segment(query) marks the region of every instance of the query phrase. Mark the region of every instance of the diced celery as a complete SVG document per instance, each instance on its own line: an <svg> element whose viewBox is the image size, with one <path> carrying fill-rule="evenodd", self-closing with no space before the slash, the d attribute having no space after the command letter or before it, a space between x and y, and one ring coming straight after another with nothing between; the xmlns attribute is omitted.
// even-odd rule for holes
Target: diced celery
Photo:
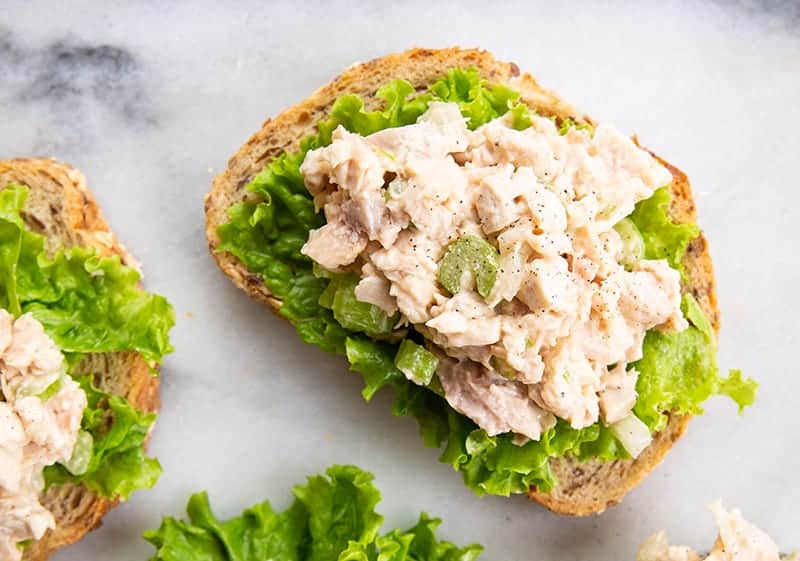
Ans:
<svg viewBox="0 0 800 561"><path fill-rule="evenodd" d="M394 360L395 366L410 380L419 385L426 386L430 383L438 365L438 360L436 356L422 346L408 339L404 339L401 344Z"/></svg>
<svg viewBox="0 0 800 561"><path fill-rule="evenodd" d="M336 274L329 271L314 261L312 264L312 271L314 276L318 278L327 278L329 279L334 277Z"/></svg>
<svg viewBox="0 0 800 561"><path fill-rule="evenodd" d="M68 461L62 464L72 475L78 476L87 472L93 453L94 440L91 433L81 430L78 433L75 445L71 456Z"/></svg>
<svg viewBox="0 0 800 561"><path fill-rule="evenodd" d="M48 400L59 392L62 386L64 374L60 374L57 379L48 386L45 390L38 394L39 399L44 402Z"/></svg>
<svg viewBox="0 0 800 561"><path fill-rule="evenodd" d="M474 276L478 293L485 298L489 295L496 279L499 262L499 255L496 249L484 239L474 235L465 235L449 245L439 265L438 278L443 287L452 294L456 294L460 291L463 274L469 269Z"/></svg>
<svg viewBox="0 0 800 561"><path fill-rule="evenodd" d="M335 319L345 328L352 331L365 333L369 335L377 335L390 333L398 319L396 315L390 317L380 308L374 305L356 300L355 289L360 279L354 276L336 277L331 282L335 291L332 298L331 307ZM325 293L328 289L320 296L320 303L324 306L323 300L327 300Z"/></svg>
<svg viewBox="0 0 800 561"><path fill-rule="evenodd" d="M64 374L60 372L53 372L46 375L26 378L16 389L16 397L21 398L29 396L36 396L43 402L49 399L58 392L61 387L61 381Z"/></svg>
<svg viewBox="0 0 800 561"><path fill-rule="evenodd" d="M639 419L635 414L631 413L621 420L616 422L610 426L612 432L632 458L637 458L641 453L645 449L649 446L652 441L652 437L646 424Z"/></svg>
<svg viewBox="0 0 800 561"><path fill-rule="evenodd" d="M490 362L491 365L496 372L502 376L508 379L512 380L516 379L516 372L507 361L496 356L492 356Z"/></svg>
<svg viewBox="0 0 800 561"><path fill-rule="evenodd" d="M325 288L320 295L318 301L319 305L324 308L329 309L333 308L334 297L338 288L338 283L336 279L332 279Z"/></svg>
<svg viewBox="0 0 800 561"><path fill-rule="evenodd" d="M621 263L627 268L631 268L640 260L644 257L645 250L644 241L638 229L630 219L624 218L613 227L620 236L622 240L623 246Z"/></svg>

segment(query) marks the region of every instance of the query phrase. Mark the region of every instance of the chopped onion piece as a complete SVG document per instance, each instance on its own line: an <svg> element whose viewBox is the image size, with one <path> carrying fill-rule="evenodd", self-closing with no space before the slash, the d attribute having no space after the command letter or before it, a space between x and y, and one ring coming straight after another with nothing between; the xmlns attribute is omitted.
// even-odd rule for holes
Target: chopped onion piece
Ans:
<svg viewBox="0 0 800 561"><path fill-rule="evenodd" d="M646 449L653 440L648 427L637 417L632 413L626 417L610 426L613 433L627 451L633 458L637 458L645 448Z"/></svg>

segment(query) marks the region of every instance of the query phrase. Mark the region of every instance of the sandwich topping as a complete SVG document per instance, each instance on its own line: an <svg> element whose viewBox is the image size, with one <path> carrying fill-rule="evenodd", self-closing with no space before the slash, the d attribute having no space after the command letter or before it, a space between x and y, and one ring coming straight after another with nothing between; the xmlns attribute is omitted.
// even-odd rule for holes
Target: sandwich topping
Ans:
<svg viewBox="0 0 800 561"><path fill-rule="evenodd" d="M22 541L41 538L46 530L56 527L53 516L38 500L44 486L43 468L56 463L69 464L78 438L83 412L87 405L87 396L77 383L67 374L63 355L52 339L47 336L41 324L28 313L16 319L5 310L0 309L0 383L3 399L0 403L0 559L21 560L22 550L16 545Z"/></svg>
<svg viewBox="0 0 800 561"><path fill-rule="evenodd" d="M521 441L537 440L561 418L577 430L599 422L636 432L641 424L630 412L636 402L637 369L627 366L641 358L646 331L678 332L688 327L681 311L680 273L663 260L643 259L641 236L627 219L635 205L671 181L671 172L613 127L601 125L591 131L575 126L559 128L552 119L531 114L529 128L515 131L510 113L470 131L456 103L432 102L416 123L362 136L337 127L328 146L309 151L300 169L317 209L324 210L326 225L312 231L301 251L333 277L352 278L354 301L372 307L373 335L386 337L410 324L423 338L427 353L432 353L440 390L452 408L470 418L490 436L513 432ZM626 447L634 457L647 443ZM404 370L411 380L421 383L413 370Z"/></svg>
<svg viewBox="0 0 800 561"><path fill-rule="evenodd" d="M720 502L716 502L709 506L719 527L719 535L712 549L707 556L702 556L691 548L684 546L675 546L669 545L665 532L661 531L650 536L640 548L637 557L637 561L773 561L793 559L795 557L781 558L777 545L764 532L744 519L737 509L726 511Z"/></svg>

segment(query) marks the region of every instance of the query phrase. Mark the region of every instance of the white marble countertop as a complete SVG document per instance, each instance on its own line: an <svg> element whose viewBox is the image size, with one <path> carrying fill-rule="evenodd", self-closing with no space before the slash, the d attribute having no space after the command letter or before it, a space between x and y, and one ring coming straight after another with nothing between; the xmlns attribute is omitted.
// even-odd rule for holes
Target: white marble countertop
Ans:
<svg viewBox="0 0 800 561"><path fill-rule="evenodd" d="M37 155L63 158L85 172L114 230L144 265L148 288L166 294L176 307L175 350L163 368L163 409L151 446L166 470L154 492L139 492L78 545L55 556L58 561L145 560L153 551L139 536L166 515L180 515L190 492L207 488L220 515L229 516L266 497L277 506L289 505L289 486L335 462L356 463L375 472L385 498L380 509L390 526L409 525L421 509L444 517L443 536L458 542L484 542L487 560L632 561L638 543L651 532L664 527L676 541L708 549L715 533L705 504L718 497L741 509L787 549L800 548L797 507L800 497L798 334L800 270L797 249L800 214L800 13L797 2L618 2L603 10L595 3L461 1L439 9L431 1L386 3L380 8L353 1L314 2L303 8L248 0L235 9L210 1L180 4L167 2L48 2L5 0L0 21L0 158ZM762 382L757 405L740 418L731 403L714 398L664 463L619 506L596 518L560 518L520 498L475 498L432 449L423 448L413 421L392 418L386 394L367 405L361 400L359 377L347 373L342 362L301 344L288 325L259 308L225 279L207 255L201 198L228 158L267 117L300 100L352 62L415 46L455 45L483 47L514 61L597 119L613 123L682 167L693 180L700 216L715 259L723 321L720 357L722 367L739 367Z"/></svg>

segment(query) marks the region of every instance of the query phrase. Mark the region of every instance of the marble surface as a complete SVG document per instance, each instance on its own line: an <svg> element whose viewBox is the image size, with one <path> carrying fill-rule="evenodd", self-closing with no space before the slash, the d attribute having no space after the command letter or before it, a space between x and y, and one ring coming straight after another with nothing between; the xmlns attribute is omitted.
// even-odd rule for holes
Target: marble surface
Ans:
<svg viewBox="0 0 800 561"><path fill-rule="evenodd" d="M166 294L176 307L175 351L163 367L163 410L151 445L166 470L155 491L139 493L107 517L102 528L54 558L60 561L143 560L153 551L139 536L166 515L180 515L190 492L207 488L220 516L231 516L255 501L270 497L278 507L289 504L289 486L335 462L355 462L376 473L388 525L407 525L423 509L444 517L443 535L459 543L472 540L487 544L486 560L633 560L636 545L653 530L665 527L676 541L706 548L712 544L713 522L704 505L718 496L739 507L786 548L800 548L797 505L800 500L800 423L796 409L800 383L797 367L800 267L796 248L800 218L800 9L796 1L654 2L571 3L462 1L447 5L430 2L313 2L301 7L267 2L156 2L49 2L5 0L0 21L0 158L37 155L63 158L85 172L113 228L145 266L147 288ZM555 516L521 498L475 498L448 467L437 463L437 451L423 448L412 421L392 418L386 394L363 404L357 376L347 374L341 361L300 344L289 326L260 309L226 280L207 255L201 198L228 158L266 118L306 96L350 63L413 46L455 45L481 46L512 60L596 118L616 124L685 169L693 180L700 217L715 259L723 321L720 360L723 367L738 367L762 381L758 404L740 418L731 403L715 398L666 461L621 505L596 518L572 519Z"/></svg>

